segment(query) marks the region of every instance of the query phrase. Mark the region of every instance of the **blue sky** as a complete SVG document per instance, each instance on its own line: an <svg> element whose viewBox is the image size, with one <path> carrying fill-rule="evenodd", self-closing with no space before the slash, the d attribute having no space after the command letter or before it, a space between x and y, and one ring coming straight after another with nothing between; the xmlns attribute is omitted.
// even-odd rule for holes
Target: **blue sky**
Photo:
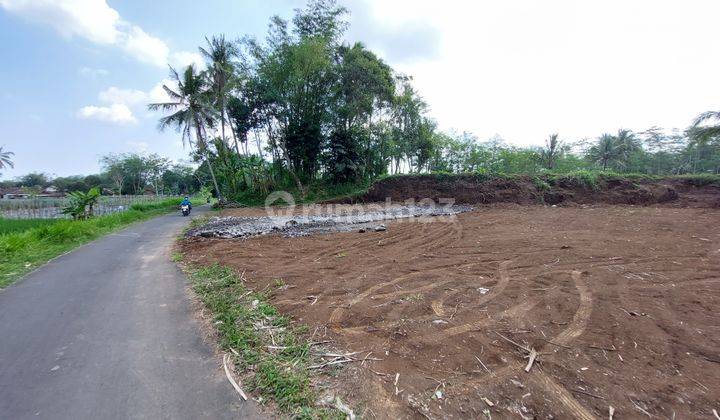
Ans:
<svg viewBox="0 0 720 420"><path fill-rule="evenodd" d="M430 104L431 114L443 129L470 130L483 139L498 133L510 143L521 145L540 144L548 134L559 131L562 138L570 140L591 137L622 127L639 130L655 125L684 129L698 112L720 108L720 56L716 54L720 28L715 22L720 13L720 2L713 0L672 1L668 0L610 0L599 2L513 0L500 2L409 0L344 0L353 15L348 40L363 40L396 68L414 76L417 87ZM305 2L291 0L253 1L227 1L0 0L0 53L2 57L0 88L3 110L0 114L0 145L15 153L16 169L3 171L3 180L36 170L59 176L98 172L98 157L111 152L154 152L178 160L187 157L175 132L159 133L156 128L157 116L145 111L145 104L158 97L160 84L167 74L166 62L179 66L198 59L197 48L205 36L224 32L230 39L246 34L263 37L270 15L289 16Z"/></svg>

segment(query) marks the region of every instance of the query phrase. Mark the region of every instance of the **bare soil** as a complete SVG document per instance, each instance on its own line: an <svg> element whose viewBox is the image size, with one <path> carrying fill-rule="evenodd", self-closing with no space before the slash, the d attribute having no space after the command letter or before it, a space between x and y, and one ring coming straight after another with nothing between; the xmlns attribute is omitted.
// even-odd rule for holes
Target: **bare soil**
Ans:
<svg viewBox="0 0 720 420"><path fill-rule="evenodd" d="M505 204L482 208L428 224L403 220L387 223L387 232L349 232L291 238L272 235L243 239L191 238L180 244L191 263L223 263L244 272L250 287L273 290L272 303L299 323L307 324L314 339L330 340L337 349L360 351L383 360L354 363L328 373L323 385L339 393L367 418L484 418L484 410L494 418L607 418L610 405L615 409L615 418L711 418L720 403L720 210L709 208L606 206L549 207ZM529 372L525 372L527 351L523 347L540 352ZM235 216L263 215L262 209L234 209Z"/></svg>
<svg viewBox="0 0 720 420"><path fill-rule="evenodd" d="M349 197L338 201L347 203L358 202L380 202L390 199L395 201L432 199L436 202L443 198L452 197L455 203L478 203L555 204L570 205L603 203L612 204L650 205L665 203L678 207L699 207L720 208L720 186L712 184L704 185L696 185L690 179L672 178L658 180L648 179L598 178L595 185L590 185L577 178L562 178L547 182L527 176L519 176L511 178L493 178L484 180L472 175L451 175L446 177L434 175L409 175L383 179L375 182L365 194L357 197Z"/></svg>

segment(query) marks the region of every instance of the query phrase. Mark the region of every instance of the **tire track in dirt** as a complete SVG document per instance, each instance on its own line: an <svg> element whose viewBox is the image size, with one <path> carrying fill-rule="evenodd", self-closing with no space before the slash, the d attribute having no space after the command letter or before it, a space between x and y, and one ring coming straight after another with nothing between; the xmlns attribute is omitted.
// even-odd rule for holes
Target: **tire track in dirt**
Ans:
<svg viewBox="0 0 720 420"><path fill-rule="evenodd" d="M378 290L388 286L395 285L415 275L427 275L428 273L413 272L388 282L378 284L371 287L364 292L352 299L347 304L337 308L332 312L329 321L331 325L338 325L342 320L346 312L346 306L351 306L356 304L363 300ZM498 271L499 275L498 282L487 295L483 295L475 304L480 305L487 303L502 293L507 286L510 280L506 269L511 261L504 261L500 263ZM408 295L438 288L453 281L454 280L445 280L410 289L397 291L379 295L379 297L391 297L399 295ZM336 329L337 332L358 333L366 332L369 327L393 328L405 322L405 320L398 320L389 322L381 322L374 325L367 325ZM434 313L425 316L412 318L416 322L422 322L433 318L439 311L444 313L443 304L443 297L432 302L431 307ZM456 266L457 271L469 266L479 265L479 263L475 262ZM468 331L474 328L472 323L463 325ZM429 272L438 271L442 271L447 267L439 267Z"/></svg>
<svg viewBox="0 0 720 420"><path fill-rule="evenodd" d="M574 270L569 273L579 294L579 306L568 326L549 340L556 344L567 345L584 332L592 312L593 304L592 294L583 280L581 272ZM537 367L528 373L530 381L536 386L552 394L563 407L570 412L573 418L588 420L593 420L597 418L589 411L564 387ZM524 362L513 362L498 370L494 371L490 379L496 384L515 376L523 372ZM467 384L473 386L488 386L488 377L470 380ZM515 306L516 310L508 315L519 315L523 313L519 308L522 304Z"/></svg>
<svg viewBox="0 0 720 420"><path fill-rule="evenodd" d="M529 379L532 384L549 392L554 395L558 402L564 406L570 413L574 419L589 420L595 420L597 417L586 409L567 389L542 371L537 370L532 372Z"/></svg>
<svg viewBox="0 0 720 420"><path fill-rule="evenodd" d="M585 330L592 311L593 304L592 295L582 278L582 273L579 271L571 271L571 276L579 295L580 302L579 307L574 316L572 321L567 328L557 335L552 341L563 345L567 345L571 341L581 335Z"/></svg>
<svg viewBox="0 0 720 420"><path fill-rule="evenodd" d="M415 232L410 231L397 234L392 234L376 242L383 245L396 244L402 248L409 250L422 245L423 248L438 249L443 249L450 244L457 240L463 229L456 223L450 223L452 230L442 229L440 231L441 235L435 237L431 240L427 242L426 235L419 235ZM395 285L414 276L426 274L428 271L423 272L418 267L418 270L402 275L390 281L377 284L367 289L363 292L333 310L329 318L328 323L335 328L339 328L339 323L344 317L348 309L382 288ZM382 265L368 271L364 275L380 272L386 268ZM440 271L450 266L436 266L429 271ZM427 224L423 224L423 231L428 230L433 226ZM357 243L352 247L348 248L360 247L361 243ZM411 289L408 294L414 293ZM364 241L358 241L364 243Z"/></svg>

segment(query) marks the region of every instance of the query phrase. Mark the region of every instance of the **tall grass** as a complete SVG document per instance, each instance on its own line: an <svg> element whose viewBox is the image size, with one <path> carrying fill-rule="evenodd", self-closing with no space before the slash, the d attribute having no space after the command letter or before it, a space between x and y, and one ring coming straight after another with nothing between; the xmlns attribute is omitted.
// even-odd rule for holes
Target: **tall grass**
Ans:
<svg viewBox="0 0 720 420"><path fill-rule="evenodd" d="M8 219L0 217L0 235L23 231L42 226L53 224L59 220L55 219Z"/></svg>
<svg viewBox="0 0 720 420"><path fill-rule="evenodd" d="M56 257L94 239L138 221L145 220L157 215L178 209L180 199L165 199L167 200L144 204L126 211L96 217L91 219L76 221L63 219L36 221L26 220L9 222L4 220L0 224L8 231L0 235L0 288L5 287L22 277L26 273Z"/></svg>

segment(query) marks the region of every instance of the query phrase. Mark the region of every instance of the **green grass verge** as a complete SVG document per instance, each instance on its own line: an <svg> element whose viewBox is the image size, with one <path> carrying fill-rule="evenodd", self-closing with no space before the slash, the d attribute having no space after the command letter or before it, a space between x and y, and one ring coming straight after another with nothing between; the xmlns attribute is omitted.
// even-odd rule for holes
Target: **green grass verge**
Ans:
<svg viewBox="0 0 720 420"><path fill-rule="evenodd" d="M308 330L304 327L293 324L268 302L268 293L255 292L247 289L241 277L230 268L216 265L202 267L192 266L186 268L194 291L213 316L213 324L217 330L220 347L225 351L238 354L232 357L236 368L245 375L243 386L246 390L258 394L265 400L273 401L281 411L293 418L304 418L343 419L344 414L334 409L315 406L317 397L311 384L311 343L302 336ZM269 344L279 349L268 349ZM176 254L173 259L177 261L180 257Z"/></svg>
<svg viewBox="0 0 720 420"><path fill-rule="evenodd" d="M86 220L76 221L64 219L58 220L15 220L9 221L3 219L0 224L8 231L0 235L0 288L6 287L19 279L25 274L50 260L83 244L136 222L148 219L158 215L177 210L180 199L170 199L155 203L138 206L133 205L129 210Z"/></svg>
<svg viewBox="0 0 720 420"><path fill-rule="evenodd" d="M59 221L58 219L12 219L0 218L0 235L25 231L38 227L51 225Z"/></svg>

